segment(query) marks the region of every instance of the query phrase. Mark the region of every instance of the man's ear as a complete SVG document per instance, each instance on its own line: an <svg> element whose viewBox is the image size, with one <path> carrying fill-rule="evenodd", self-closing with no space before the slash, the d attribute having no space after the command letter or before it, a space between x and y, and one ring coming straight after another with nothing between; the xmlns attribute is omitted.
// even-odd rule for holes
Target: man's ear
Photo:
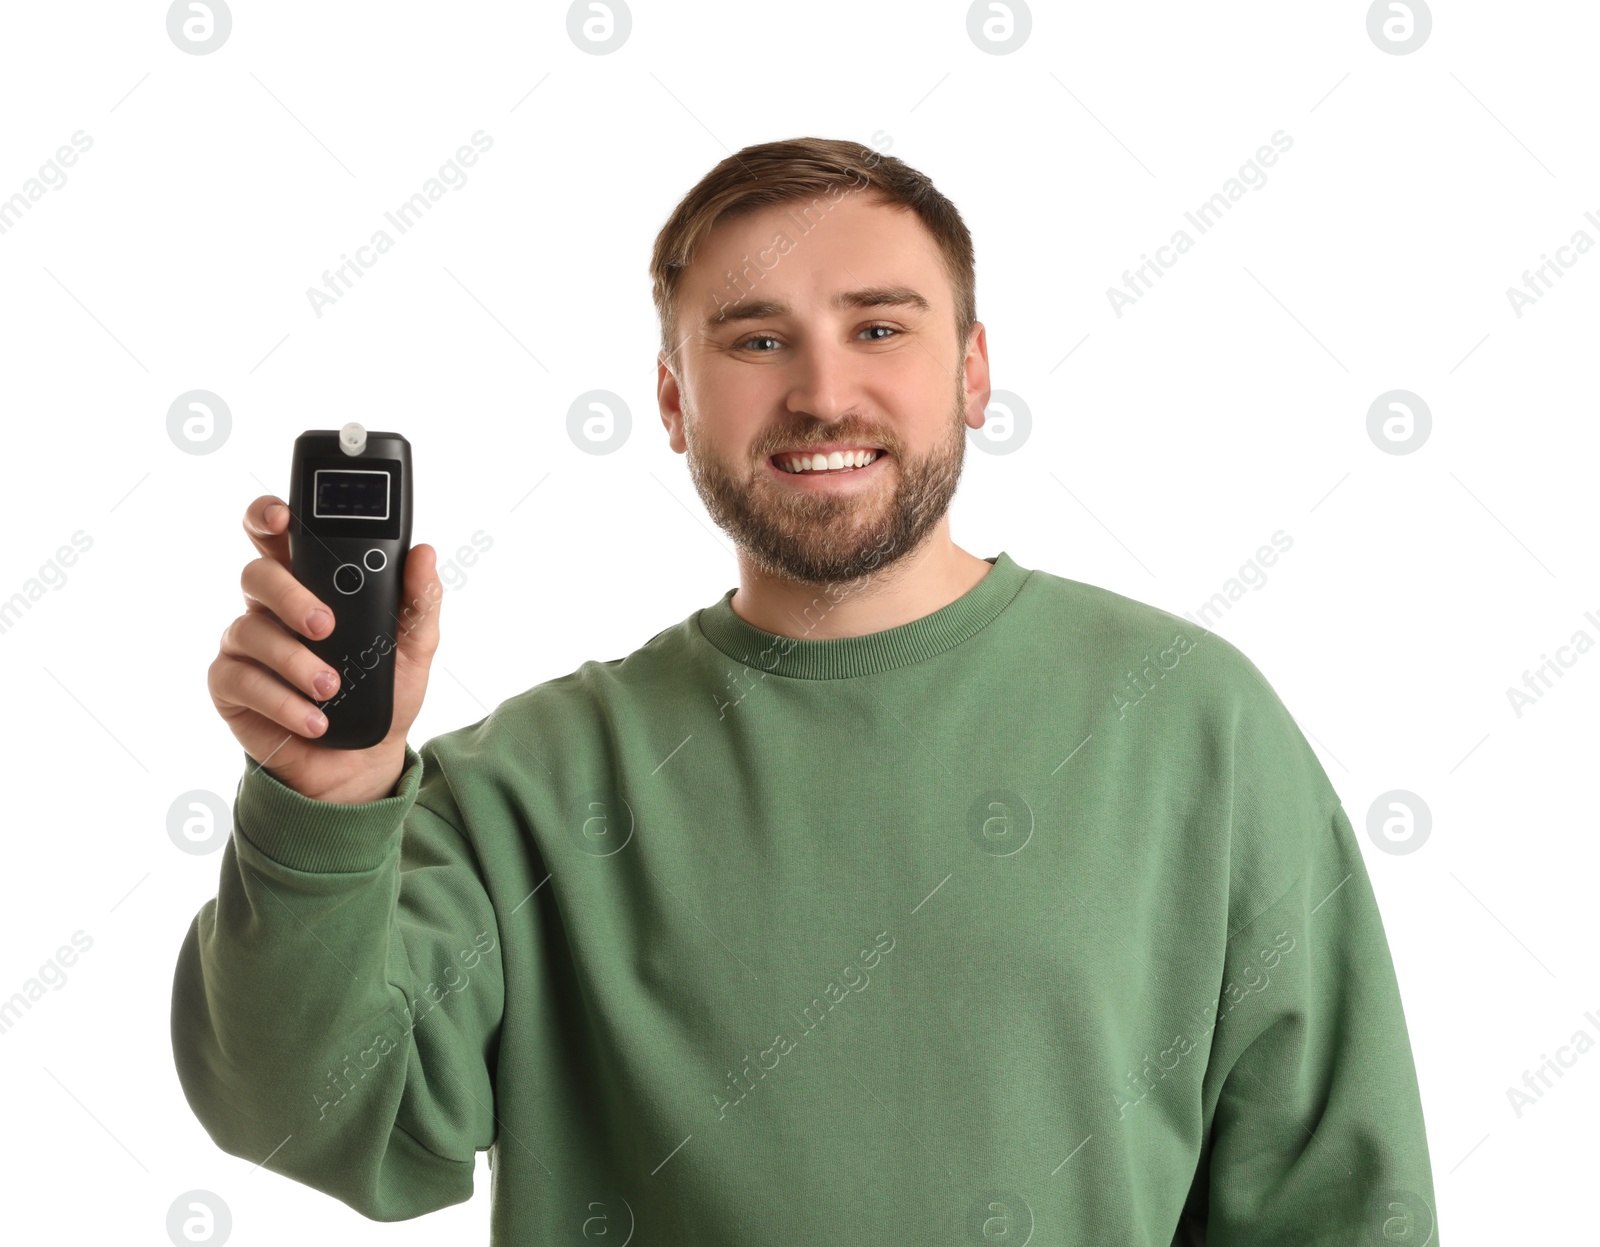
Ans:
<svg viewBox="0 0 1600 1247"><path fill-rule="evenodd" d="M985 327L981 322L975 322L963 362L965 391L967 395L966 423L975 430L981 428L985 421L985 412L992 393Z"/></svg>
<svg viewBox="0 0 1600 1247"><path fill-rule="evenodd" d="M686 453L687 447L683 432L683 417L679 381L663 354L658 354L658 407L662 422L668 433L670 447L678 454Z"/></svg>

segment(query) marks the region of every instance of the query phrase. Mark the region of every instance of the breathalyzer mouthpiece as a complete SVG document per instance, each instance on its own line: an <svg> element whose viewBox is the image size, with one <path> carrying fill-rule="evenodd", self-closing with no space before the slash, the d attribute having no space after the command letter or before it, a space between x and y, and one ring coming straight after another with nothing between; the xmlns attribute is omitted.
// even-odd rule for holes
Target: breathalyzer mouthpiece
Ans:
<svg viewBox="0 0 1600 1247"><path fill-rule="evenodd" d="M366 446L367 432L359 422L349 422L340 429L339 442L341 449L345 454L354 456L362 454Z"/></svg>

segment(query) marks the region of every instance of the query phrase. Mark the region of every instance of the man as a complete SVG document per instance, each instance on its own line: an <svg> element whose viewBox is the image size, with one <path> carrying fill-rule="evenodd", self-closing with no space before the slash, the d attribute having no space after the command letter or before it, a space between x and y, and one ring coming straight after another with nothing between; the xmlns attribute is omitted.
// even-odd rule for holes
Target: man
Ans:
<svg viewBox="0 0 1600 1247"><path fill-rule="evenodd" d="M476 1151L490 1149L494 1242L686 1244L1011 1242L1244 1246L1436 1240L1431 1173L1417 1082L1385 932L1349 820L1316 757L1261 673L1230 643L1152 605L953 544L945 514L991 389L966 226L926 177L896 160L840 142L800 139L742 149L691 189L660 232L651 266L661 327L659 412L710 514L738 543L739 585L618 661L589 662L414 750L405 741L437 637L437 608L402 638L394 739L356 759L311 745L298 698L246 668L265 664L302 689L313 673L285 638L315 601L283 576L282 517L252 506L254 624L223 643L212 694L248 753L217 897L198 914L177 961L173 1049L188 1100L218 1145L390 1221L469 1199ZM406 565L408 593L434 585L432 549L418 545Z"/></svg>

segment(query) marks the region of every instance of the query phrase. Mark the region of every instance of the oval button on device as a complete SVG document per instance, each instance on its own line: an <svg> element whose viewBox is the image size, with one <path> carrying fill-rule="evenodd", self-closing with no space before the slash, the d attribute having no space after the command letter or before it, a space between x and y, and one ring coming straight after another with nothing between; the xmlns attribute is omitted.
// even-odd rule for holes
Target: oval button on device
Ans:
<svg viewBox="0 0 1600 1247"><path fill-rule="evenodd" d="M361 588L364 582L364 577L360 568L351 562L340 565L333 573L333 584L338 591L344 594L353 594Z"/></svg>
<svg viewBox="0 0 1600 1247"><path fill-rule="evenodd" d="M383 570L387 562L387 555L380 549L374 548L368 550L363 557L363 563L368 571L376 573Z"/></svg>

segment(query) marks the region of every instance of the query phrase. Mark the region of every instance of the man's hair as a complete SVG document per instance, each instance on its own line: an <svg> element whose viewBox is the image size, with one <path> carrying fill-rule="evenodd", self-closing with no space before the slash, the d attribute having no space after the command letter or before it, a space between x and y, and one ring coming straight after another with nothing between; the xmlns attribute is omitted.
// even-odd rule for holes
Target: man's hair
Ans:
<svg viewBox="0 0 1600 1247"><path fill-rule="evenodd" d="M662 354L670 361L675 355L681 281L707 235L717 223L769 206L809 201L796 211L810 229L826 220L826 211L846 193L869 192L880 202L914 212L935 239L952 290L958 350L964 351L976 321L974 252L970 235L957 209L924 174L898 159L850 141L803 137L748 146L717 164L684 196L656 237L650 264L654 300L661 329ZM753 260L723 294L728 303L744 296L762 272ZM796 247L804 241L786 231Z"/></svg>

